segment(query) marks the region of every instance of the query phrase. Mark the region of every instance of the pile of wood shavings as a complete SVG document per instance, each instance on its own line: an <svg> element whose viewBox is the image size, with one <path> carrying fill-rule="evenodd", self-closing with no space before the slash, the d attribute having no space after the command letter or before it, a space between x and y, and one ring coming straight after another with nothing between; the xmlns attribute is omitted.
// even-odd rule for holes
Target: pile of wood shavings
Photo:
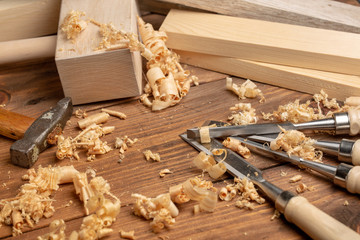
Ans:
<svg viewBox="0 0 360 240"><path fill-rule="evenodd" d="M256 110L252 108L250 103L239 103L229 109L232 111L232 115L228 117L229 122L230 121L232 125L244 125L253 124L257 123Z"/></svg>
<svg viewBox="0 0 360 240"><path fill-rule="evenodd" d="M219 192L219 198L222 200L226 201L230 201L236 197L238 195L240 196L239 197L236 201L235 206L239 208L245 208L250 210L254 209L252 202L256 202L259 204L263 204L266 200L263 198L258 194L256 189L252 182L250 180L249 182L247 178L240 179L238 178L234 178L234 184L229 184L225 187L221 188Z"/></svg>
<svg viewBox="0 0 360 240"><path fill-rule="evenodd" d="M260 89L258 89L255 83L254 83L250 80L249 79L239 86L233 82L232 78L228 77L226 79L226 86L227 90L229 90L233 92L237 95L238 95L239 99L254 98L258 97L259 95L260 99L259 102L265 102L265 98L263 94Z"/></svg>
<svg viewBox="0 0 360 240"><path fill-rule="evenodd" d="M116 137L115 144L115 148L119 149L119 161L118 161L120 164L125 157L125 151L129 149L128 148L133 146L139 140L136 138L132 139L125 135L126 136L120 137Z"/></svg>
<svg viewBox="0 0 360 240"><path fill-rule="evenodd" d="M192 83L197 84L197 77L193 76L190 76L190 72L183 69L179 62L179 56L166 47L165 41L167 40L166 33L154 30L151 24L144 22L140 17L138 20L139 32L146 48L149 49L152 54L151 58L145 58L148 60L147 65L148 70L146 74L148 81L144 89L145 94L143 94L140 98L144 105L151 107L153 111L161 110L170 106L176 105L182 98L186 96ZM149 100L151 95L154 100Z"/></svg>
<svg viewBox="0 0 360 240"><path fill-rule="evenodd" d="M342 107L340 107L335 98L329 100L327 95L324 90L321 90L319 94L314 94L313 98L318 107L316 108L311 107L311 101L309 100L305 103L301 104L299 99L284 105L280 105L277 110L272 113L263 113L263 120L273 120L274 118L278 121L283 122L289 121L295 123L305 122L332 117L333 113L340 112L346 112L350 107L346 105ZM330 110L324 115L322 110L321 105Z"/></svg>
<svg viewBox="0 0 360 240"><path fill-rule="evenodd" d="M71 39L73 41L77 38L80 33L87 27L87 23L85 20L81 19L86 14L84 12L80 11L75 11L73 10L67 14L59 28L66 34L67 38L67 39Z"/></svg>
<svg viewBox="0 0 360 240"><path fill-rule="evenodd" d="M298 156L304 159L318 162L322 162L322 158L323 154L321 150L316 150L314 146L315 140L305 136L304 133L296 130L285 130L279 126L282 132L278 136L277 138L270 142L270 148L273 150L282 150L286 152L289 156L293 155Z"/></svg>
<svg viewBox="0 0 360 240"><path fill-rule="evenodd" d="M213 212L217 202L217 189L213 187L212 183L209 181L203 180L197 177L189 179L183 183L169 188L169 193L161 194L154 198L149 198L140 194L131 194L135 201L133 209L135 215L142 217L148 220L152 219L150 226L154 232L160 232L162 229L171 227L175 223L175 219L178 215L179 211L175 203L182 204L192 200L198 201L200 203L194 206L194 212L197 213L201 211L206 211Z"/></svg>

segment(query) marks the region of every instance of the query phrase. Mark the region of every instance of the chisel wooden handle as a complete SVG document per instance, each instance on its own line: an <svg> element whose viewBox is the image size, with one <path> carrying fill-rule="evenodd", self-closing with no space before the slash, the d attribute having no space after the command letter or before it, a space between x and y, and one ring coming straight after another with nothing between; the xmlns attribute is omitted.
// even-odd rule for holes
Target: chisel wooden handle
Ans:
<svg viewBox="0 0 360 240"><path fill-rule="evenodd" d="M299 196L295 196L290 199L285 208L284 213L286 219L296 225L314 239L325 240L337 240L350 239L355 240L360 239L360 235L348 227L322 211L310 203L303 197Z"/></svg>
<svg viewBox="0 0 360 240"><path fill-rule="evenodd" d="M0 135L2 135L17 140L22 138L25 132L28 128L34 121L35 119L26 116L0 108Z"/></svg>
<svg viewBox="0 0 360 240"><path fill-rule="evenodd" d="M350 133L348 133L352 136L356 135L360 133L360 109L350 109L348 112L349 119L350 125Z"/></svg>
<svg viewBox="0 0 360 240"><path fill-rule="evenodd" d="M349 192L354 193L356 193L360 194L360 166L354 166L349 172L346 178L346 188Z"/></svg>
<svg viewBox="0 0 360 240"><path fill-rule="evenodd" d="M355 166L359 166L360 164L360 139L358 140L356 140L353 146L352 153L351 152L352 164Z"/></svg>

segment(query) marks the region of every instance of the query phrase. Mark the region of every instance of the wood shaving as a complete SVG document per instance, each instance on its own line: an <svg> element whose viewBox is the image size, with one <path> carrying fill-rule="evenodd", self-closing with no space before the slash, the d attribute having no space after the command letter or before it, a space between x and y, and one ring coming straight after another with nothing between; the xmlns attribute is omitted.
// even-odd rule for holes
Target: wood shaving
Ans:
<svg viewBox="0 0 360 240"><path fill-rule="evenodd" d="M190 89L191 83L196 83L198 77L190 76L189 71L184 70L179 61L179 56L167 48L166 44L167 36L165 32L157 31L154 30L152 25L143 21L139 16L138 19L139 32L144 43L144 48L140 50L143 56L148 60L147 65L148 72L146 74L148 81L144 89L144 93L140 99L146 106L151 107L154 112L175 105L180 102L181 99L186 96ZM153 100L148 99L152 95Z"/></svg>
<svg viewBox="0 0 360 240"><path fill-rule="evenodd" d="M275 209L273 214L270 220L272 221L278 218L280 218L281 214L277 209Z"/></svg>
<svg viewBox="0 0 360 240"><path fill-rule="evenodd" d="M238 95L239 99L254 98L258 97L259 95L260 99L259 102L265 102L265 98L260 89L258 89L255 83L254 83L250 80L249 79L239 86L233 82L232 78L228 77L226 79L226 86L227 90L229 90L233 92L237 95Z"/></svg>
<svg viewBox="0 0 360 240"><path fill-rule="evenodd" d="M208 155L204 152L202 151L194 158L193 162L195 166L204 171L209 173L210 177L217 179L223 175L226 171L227 170L225 164L221 161L217 163L214 159L212 155Z"/></svg>
<svg viewBox="0 0 360 240"><path fill-rule="evenodd" d="M171 201L170 194L162 194L154 198L148 198L140 194L134 194L130 195L135 199L133 210L135 215L143 217L148 220L152 219L152 222L149 224L154 232L159 232L166 227L171 227L175 222L175 218L179 213L177 208L173 202Z"/></svg>
<svg viewBox="0 0 360 240"><path fill-rule="evenodd" d="M112 110L106 109L101 109L101 111L109 114L112 116L118 117L118 118L122 119L126 119L127 117L124 113Z"/></svg>
<svg viewBox="0 0 360 240"><path fill-rule="evenodd" d="M119 233L121 238L129 239L134 240L135 238L135 231L131 230L133 231L128 231L120 230Z"/></svg>
<svg viewBox="0 0 360 240"><path fill-rule="evenodd" d="M280 176L282 177L287 176L287 172L286 172L282 170L280 172Z"/></svg>
<svg viewBox="0 0 360 240"><path fill-rule="evenodd" d="M307 186L303 183L300 183L296 188L296 192L298 193L302 193L306 191L307 190L308 190Z"/></svg>
<svg viewBox="0 0 360 240"><path fill-rule="evenodd" d="M160 170L159 174L161 178L165 177L166 174L172 174L173 172L171 170L167 169L164 169Z"/></svg>
<svg viewBox="0 0 360 240"><path fill-rule="evenodd" d="M38 237L37 236L37 240L50 240L54 239L65 240L65 233L66 225L63 219L59 220L55 220L49 224L49 230L50 232Z"/></svg>
<svg viewBox="0 0 360 240"><path fill-rule="evenodd" d="M346 199L343 204L344 206L348 206L349 204L349 203Z"/></svg>
<svg viewBox="0 0 360 240"><path fill-rule="evenodd" d="M58 142L56 154L57 158L60 160L67 158L71 160L74 159L79 160L80 158L78 154L78 149L86 149L88 156L88 160L93 160L96 155L100 154L104 154L112 150L112 149L107 143L100 140L100 138L106 134L111 133L114 129L114 127L103 127L103 128L98 125L94 123L85 129L74 138L69 137L65 138L62 135L58 137Z"/></svg>
<svg viewBox="0 0 360 240"><path fill-rule="evenodd" d="M151 159L156 162L161 162L161 158L159 153L154 153L150 150L145 150L143 153L145 157L146 160L149 161Z"/></svg>
<svg viewBox="0 0 360 240"><path fill-rule="evenodd" d="M300 181L302 179L302 175L296 175L294 176L289 179L290 184L291 183L294 183Z"/></svg>
<svg viewBox="0 0 360 240"><path fill-rule="evenodd" d="M247 180L247 178L239 179L240 178L235 178L233 184L229 184L225 187L220 190L219 194L219 198L222 200L226 201L230 201L236 197L236 195L240 195L239 196L235 203L235 206L239 208L245 208L250 210L254 209L252 202L256 202L259 204L263 204L265 201L265 199L259 196L255 187L252 182Z"/></svg>
<svg viewBox="0 0 360 240"><path fill-rule="evenodd" d="M85 14L85 13L81 11L77 11L71 10L67 15L60 26L60 28L66 35L67 39L70 39L74 41L79 35L87 26L87 22L81 18L86 15Z"/></svg>
<svg viewBox="0 0 360 240"><path fill-rule="evenodd" d="M210 143L211 141L209 130L209 126L202 126L204 127L200 127L199 131L200 137L200 142L203 143Z"/></svg>
<svg viewBox="0 0 360 240"><path fill-rule="evenodd" d="M93 124L98 124L106 122L109 118L110 115L108 113L102 112L100 113L94 114L86 117L86 118L83 119L78 121L78 124L79 128L84 129Z"/></svg>
<svg viewBox="0 0 360 240"><path fill-rule="evenodd" d="M22 228L26 226L33 227L42 217L49 218L54 214L55 210L52 204L52 193L59 189L59 184L72 182L72 176L78 172L73 166L57 167L51 167L43 168L39 166L38 170L33 169L29 169L25 178L29 180L29 182L24 184L20 187L20 191L15 198L9 199L4 199L0 201L0 224L11 225L13 226L13 237L22 234Z"/></svg>
<svg viewBox="0 0 360 240"><path fill-rule="evenodd" d="M76 118L82 119L87 117L88 116L85 110L79 109L75 110L75 114L74 112Z"/></svg>
<svg viewBox="0 0 360 240"><path fill-rule="evenodd" d="M322 158L323 154L321 150L316 150L314 146L315 140L305 136L304 133L296 130L286 130L279 126L282 132L277 136L277 138L270 142L270 148L273 150L282 150L286 152L289 156L294 155L300 157L304 159L318 162L322 162Z"/></svg>
<svg viewBox="0 0 360 240"><path fill-rule="evenodd" d="M236 152L242 156L247 159L248 158L251 156L251 153L249 149L245 146L244 146L240 140L234 138L228 137L222 143L224 146Z"/></svg>
<svg viewBox="0 0 360 240"><path fill-rule="evenodd" d="M232 111L232 115L228 117L228 120L234 125L244 125L253 124L257 123L256 109L252 108L250 103L239 103L229 109Z"/></svg>
<svg viewBox="0 0 360 240"><path fill-rule="evenodd" d="M119 161L118 161L120 164L125 157L125 151L127 151L129 147L132 147L138 140L137 138L131 139L126 135L122 137L116 137L115 144L115 148L119 149Z"/></svg>
<svg viewBox="0 0 360 240"><path fill-rule="evenodd" d="M169 189L170 196L172 201L175 203L181 204L186 202L190 201L190 198L184 193L184 189L182 184L177 184L179 185L171 186Z"/></svg>

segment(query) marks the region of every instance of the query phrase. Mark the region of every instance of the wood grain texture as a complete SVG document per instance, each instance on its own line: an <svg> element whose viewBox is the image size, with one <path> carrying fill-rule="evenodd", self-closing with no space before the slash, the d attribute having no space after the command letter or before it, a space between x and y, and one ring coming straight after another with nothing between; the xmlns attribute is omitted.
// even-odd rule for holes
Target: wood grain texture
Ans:
<svg viewBox="0 0 360 240"><path fill-rule="evenodd" d="M169 38L166 44L171 48L179 50L231 57L277 64L335 72L354 75L360 75L360 35L356 34L277 23L271 22L211 14L177 10L171 10L165 19L160 29L166 32Z"/></svg>
<svg viewBox="0 0 360 240"><path fill-rule="evenodd" d="M0 41L6 41L30 38L38 37L56 33L57 31L61 0L15 0L17 1L9 0L0 0Z"/></svg>
<svg viewBox="0 0 360 240"><path fill-rule="evenodd" d="M139 0L141 9L154 12L158 12L166 15L170 9L177 8L175 9L189 10L193 9L207 11L232 16L263 20L291 24L327 29L357 33L360 33L360 20L358 16L360 15L360 5L356 0L350 1L354 6L336 1L322 0L315 1L309 0L300 1L292 0L276 0L272 1L262 0L243 0L233 1L229 0L223 1L219 4L215 4L210 0L190 1L192 0Z"/></svg>
<svg viewBox="0 0 360 240"><path fill-rule="evenodd" d="M72 97L74 104L80 104L99 101L136 96L140 95L142 88L142 70L141 57L139 52L132 52L128 49L122 49L111 51L94 51L101 39L99 32L99 27L89 23L85 30L82 32L74 42L67 40L64 33L58 33L55 59L62 84L65 96ZM119 0L103 1L105 0L91 1L73 1L70 0L62 2L59 26L67 14L74 9L85 12L88 19L93 19L101 23L107 24L113 22L115 29L121 29L127 32L137 33L136 19L137 11L135 1Z"/></svg>
<svg viewBox="0 0 360 240"><path fill-rule="evenodd" d="M269 84L286 88L312 94L318 93L322 88L331 96L343 101L350 96L360 96L360 76L348 75L301 68L292 67L267 63L258 62L234 58L204 54L182 51L176 51L181 57L181 62L189 64L207 69L216 71Z"/></svg>

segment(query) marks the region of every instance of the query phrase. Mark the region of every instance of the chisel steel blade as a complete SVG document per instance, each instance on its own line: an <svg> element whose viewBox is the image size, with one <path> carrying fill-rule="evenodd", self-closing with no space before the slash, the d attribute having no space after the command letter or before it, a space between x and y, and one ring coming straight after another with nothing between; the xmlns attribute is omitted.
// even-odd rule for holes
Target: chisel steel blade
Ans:
<svg viewBox="0 0 360 240"><path fill-rule="evenodd" d="M261 170L253 166L243 159L238 155L229 149L227 149L227 157L223 162L226 166L229 173L236 177L241 178L247 178L256 182L264 181ZM179 136L192 146L199 151L202 151L209 155L212 155L212 149L220 149L225 148L218 140L212 139L210 143L199 143L198 141L188 138L185 133ZM215 157L216 161L222 160Z"/></svg>
<svg viewBox="0 0 360 240"><path fill-rule="evenodd" d="M209 128L209 133L211 138L233 136L240 135L238 136L259 135L278 133L281 132L280 126L286 130L292 130L296 129L295 125L291 123L285 123L277 124L268 123L264 124L253 124L237 126L229 126ZM200 138L199 128L193 128L187 130L187 137L192 139L196 139Z"/></svg>

